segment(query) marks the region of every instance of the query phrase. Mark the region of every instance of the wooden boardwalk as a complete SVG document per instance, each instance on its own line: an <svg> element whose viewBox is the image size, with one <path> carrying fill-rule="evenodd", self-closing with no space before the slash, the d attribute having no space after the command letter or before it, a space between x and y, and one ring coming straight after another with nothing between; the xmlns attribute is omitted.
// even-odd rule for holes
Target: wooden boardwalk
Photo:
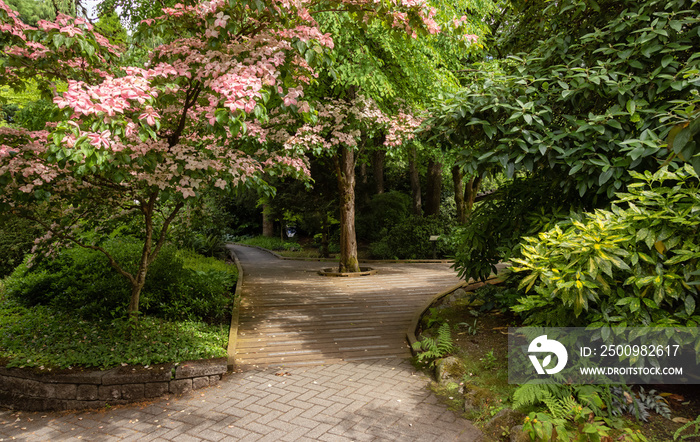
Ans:
<svg viewBox="0 0 700 442"><path fill-rule="evenodd" d="M316 272L330 263L282 260L267 252L249 247L236 245L231 247L243 266L244 274L235 361L238 368L329 364L344 361L361 361L411 356L405 334L413 316L420 307L435 295L459 283L456 273L446 264L372 264L380 272L374 276L345 278L319 276Z"/></svg>

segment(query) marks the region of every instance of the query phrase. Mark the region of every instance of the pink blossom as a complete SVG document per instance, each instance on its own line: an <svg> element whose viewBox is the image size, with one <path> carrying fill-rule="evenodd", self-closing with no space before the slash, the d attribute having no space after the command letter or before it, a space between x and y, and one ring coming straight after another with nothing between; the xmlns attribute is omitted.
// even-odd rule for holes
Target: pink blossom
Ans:
<svg viewBox="0 0 700 442"><path fill-rule="evenodd" d="M67 33L70 37L74 37L76 35L83 35L83 33L80 29L75 27L76 26L65 26L67 27L60 28L60 32L63 33Z"/></svg>
<svg viewBox="0 0 700 442"><path fill-rule="evenodd" d="M88 133L88 137L90 140L90 144L98 148L102 147L109 148L110 144L110 139L111 133L108 129L100 133Z"/></svg>
<svg viewBox="0 0 700 442"><path fill-rule="evenodd" d="M157 111L151 106L146 106L145 111L141 114L138 116L139 120L147 119L146 120L147 124L153 126L151 125L155 125L156 121L157 118L161 118Z"/></svg>

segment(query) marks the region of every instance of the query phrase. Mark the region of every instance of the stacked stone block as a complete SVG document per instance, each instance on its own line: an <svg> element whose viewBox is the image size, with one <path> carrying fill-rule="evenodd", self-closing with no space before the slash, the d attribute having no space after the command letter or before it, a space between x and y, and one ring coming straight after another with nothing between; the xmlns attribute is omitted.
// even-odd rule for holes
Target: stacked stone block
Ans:
<svg viewBox="0 0 700 442"><path fill-rule="evenodd" d="M126 366L104 371L74 370L63 370L57 373L43 370L0 367L0 404L11 408L29 411L59 410L97 408L107 405L116 405L160 397L170 394L179 395L216 384L227 371L227 358L191 361L180 364L163 364L146 368L142 367Z"/></svg>

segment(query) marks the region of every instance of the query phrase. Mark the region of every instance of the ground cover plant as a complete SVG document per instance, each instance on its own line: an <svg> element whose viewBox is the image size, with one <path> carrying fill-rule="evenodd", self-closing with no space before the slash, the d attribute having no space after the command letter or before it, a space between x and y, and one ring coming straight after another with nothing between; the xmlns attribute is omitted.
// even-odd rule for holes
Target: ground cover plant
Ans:
<svg viewBox="0 0 700 442"><path fill-rule="evenodd" d="M25 263L17 267L11 275L3 280L0 289L0 360L8 366L63 368L71 366L108 368L125 364L153 365L159 363L226 356L226 351L237 271L236 267L217 259L166 246L152 267L152 275L144 290L142 315L137 325L127 318L128 289L99 252L78 248L63 250L55 259L41 261L30 267ZM114 255L135 266L138 256L138 243L123 238L104 245Z"/></svg>
<svg viewBox="0 0 700 442"><path fill-rule="evenodd" d="M147 366L156 364L226 356L229 325L225 323L213 324L189 320L171 321L154 317L142 317L137 327L123 319L86 320L74 314L47 306L39 305L28 307L5 295L0 295L0 363L7 367L29 367L43 369L61 369L76 367L108 369L126 364L135 364Z"/></svg>

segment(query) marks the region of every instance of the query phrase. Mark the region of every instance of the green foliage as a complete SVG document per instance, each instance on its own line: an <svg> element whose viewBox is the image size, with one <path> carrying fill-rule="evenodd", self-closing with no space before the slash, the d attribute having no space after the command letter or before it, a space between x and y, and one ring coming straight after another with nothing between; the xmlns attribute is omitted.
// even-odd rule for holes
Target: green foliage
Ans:
<svg viewBox="0 0 700 442"><path fill-rule="evenodd" d="M540 404L545 410L531 412L524 422L523 430L527 432L534 441L560 441L564 442L573 441L599 441L606 440L614 419L603 417L610 409L605 409L602 397L608 394L608 386L590 385L542 384L526 384L518 387L513 396L514 402L512 407L517 408L527 407ZM617 440L633 442L645 442L648 440L638 431L634 431L628 428L624 428L623 433Z"/></svg>
<svg viewBox="0 0 700 442"><path fill-rule="evenodd" d="M382 239L382 233L392 229L392 227L401 223L409 216L411 203L411 197L399 191L390 191L385 193L373 195L368 205L357 212L356 225L357 236L372 241L376 241Z"/></svg>
<svg viewBox="0 0 700 442"><path fill-rule="evenodd" d="M206 235L196 232L182 239L180 243L183 248L189 249L199 254L206 256L222 258L226 256L225 243L220 235L214 234Z"/></svg>
<svg viewBox="0 0 700 442"><path fill-rule="evenodd" d="M126 280L112 269L102 253L78 247L61 251L53 260L43 259L30 268L25 261L5 280L6 294L27 306L47 305L53 309L72 313L91 320L117 318L124 315L130 298L130 287ZM213 258L205 258L190 252L178 251L173 246L165 246L151 265L146 283L141 296L141 313L171 320L205 320L211 322L226 322L232 298L231 292L236 280L236 269ZM137 241L121 240L112 240L104 244L105 249L130 270L137 267L141 246Z"/></svg>
<svg viewBox="0 0 700 442"><path fill-rule="evenodd" d="M228 337L228 324L210 325L194 321L171 322L151 317L142 317L136 329L128 321L120 319L111 321L105 320L87 321L72 313L41 305L27 307L12 298L0 298L0 357L8 367L40 367L44 368L95 367L105 369L127 364L151 365L155 364L225 356Z"/></svg>
<svg viewBox="0 0 700 442"><path fill-rule="evenodd" d="M566 442L575 441L580 442L587 441L598 442L609 439L609 433L610 429L600 417L594 417L591 421L591 410L578 404L572 397L561 399L553 399L547 401L549 413L535 412L530 413L523 425L523 431L527 432L533 441L557 441Z"/></svg>
<svg viewBox="0 0 700 442"><path fill-rule="evenodd" d="M413 344L413 349L420 352L416 355L419 362L430 361L446 356L454 351L454 346L450 330L449 324L445 322L437 329L436 337L423 336L421 340Z"/></svg>
<svg viewBox="0 0 700 442"><path fill-rule="evenodd" d="M627 414L633 415L639 420L647 422L649 417L649 411L652 411L668 419L671 419L671 412L666 400L653 389L647 392L641 385L636 393L626 386L618 387L610 387L611 398L610 415L617 416Z"/></svg>
<svg viewBox="0 0 700 442"><path fill-rule="evenodd" d="M436 110L432 127L465 152L461 155L475 169L484 170L490 167L503 167L511 177L518 169L530 172L546 169L568 177L563 183L580 194L612 195L622 189L629 180L628 170L644 171L655 168L657 159L668 155L666 139L674 127L679 130L697 120L700 82L700 18L695 0L606 0L593 2L582 0L545 1L509 2L504 16L494 21L505 31L498 33L493 46L501 59L477 64L465 81L467 88L444 101ZM700 150L695 142L676 146L685 158L700 168Z"/></svg>
<svg viewBox="0 0 700 442"><path fill-rule="evenodd" d="M533 384L522 384L513 392L513 408L517 409L529 407L534 405L550 403L554 400L563 400L572 396L578 402L583 404L598 413L602 413L604 406L603 397L607 395L606 387L595 385L578 385L556 384Z"/></svg>
<svg viewBox="0 0 700 442"><path fill-rule="evenodd" d="M494 353L493 349L490 350L490 351L486 353L484 357L483 356L482 361L486 370L490 370L496 367L497 359L497 358Z"/></svg>
<svg viewBox="0 0 700 442"><path fill-rule="evenodd" d="M401 222L387 229L380 241L371 244L370 251L373 257L381 259L428 259L433 257L433 245L429 239L434 235L441 235L436 245L438 258L453 254L448 238L455 221L436 216L423 217L411 216L406 218Z"/></svg>
<svg viewBox="0 0 700 442"><path fill-rule="evenodd" d="M24 23L32 26L36 26L39 20L53 20L55 17L55 12L52 3L48 1L36 0L8 0L4 2L19 14L21 19ZM63 2L57 2L57 4L61 4Z"/></svg>
<svg viewBox="0 0 700 442"><path fill-rule="evenodd" d="M123 26L118 15L113 11L99 15L99 19L95 26L97 32L109 39L110 43L124 48L127 45L128 37L126 30Z"/></svg>
<svg viewBox="0 0 700 442"><path fill-rule="evenodd" d="M51 103L41 100L31 102L27 103L19 110L14 115L14 122L18 125L33 131L44 130L47 122L54 122L58 121L55 106Z"/></svg>
<svg viewBox="0 0 700 442"><path fill-rule="evenodd" d="M474 294L469 298L469 304L479 300L479 312L485 312L495 310L500 311L504 313L511 310L511 307L516 304L518 299L522 297L522 293L514 287L511 287L506 284L486 284L474 291Z"/></svg>
<svg viewBox="0 0 700 442"><path fill-rule="evenodd" d="M14 118L15 115L19 109L18 105L13 103L14 104L4 104L0 106L0 126L8 123L12 123L15 121Z"/></svg>
<svg viewBox="0 0 700 442"><path fill-rule="evenodd" d="M514 271L529 273L520 283L529 293L514 310L527 313L527 323L567 326L578 324L600 326L613 324L630 325L651 325L698 324L700 317L695 313L700 281L700 198L698 177L690 165L673 172L666 167L655 173L631 173L637 181L630 185L628 193L620 194L610 210L600 210L557 225L533 238L527 238L522 249L522 259L514 259Z"/></svg>
<svg viewBox="0 0 700 442"><path fill-rule="evenodd" d="M256 236L256 237L240 239L238 242L245 245L255 246L274 251L294 251L301 250L301 247L295 239L281 240L280 238L274 237Z"/></svg>
<svg viewBox="0 0 700 442"><path fill-rule="evenodd" d="M486 200L478 205L471 214L465 227L457 230L454 236L456 247L454 267L465 280L471 278L485 280L492 273L496 273L495 265L503 261L507 261L519 255L521 238L549 228L569 215L569 211L588 206L584 200L564 192L557 182L544 176L534 176L529 178L518 178L501 187Z"/></svg>
<svg viewBox="0 0 700 442"><path fill-rule="evenodd" d="M679 440L692 439L700 437L700 414L695 420L688 422L677 429L674 435L674 440ZM681 434L690 427L694 427L690 434Z"/></svg>
<svg viewBox="0 0 700 442"><path fill-rule="evenodd" d="M478 330L477 319L474 319L474 322L470 324L471 323L465 322L461 322L457 324L457 328L462 327L465 329L467 334L472 335L472 336L477 334Z"/></svg>
<svg viewBox="0 0 700 442"><path fill-rule="evenodd" d="M34 239L40 236L40 231L30 222L19 218L9 217L3 217L0 226L0 258L0 278L7 276L18 266L23 262L26 254L30 253L32 248Z"/></svg>

